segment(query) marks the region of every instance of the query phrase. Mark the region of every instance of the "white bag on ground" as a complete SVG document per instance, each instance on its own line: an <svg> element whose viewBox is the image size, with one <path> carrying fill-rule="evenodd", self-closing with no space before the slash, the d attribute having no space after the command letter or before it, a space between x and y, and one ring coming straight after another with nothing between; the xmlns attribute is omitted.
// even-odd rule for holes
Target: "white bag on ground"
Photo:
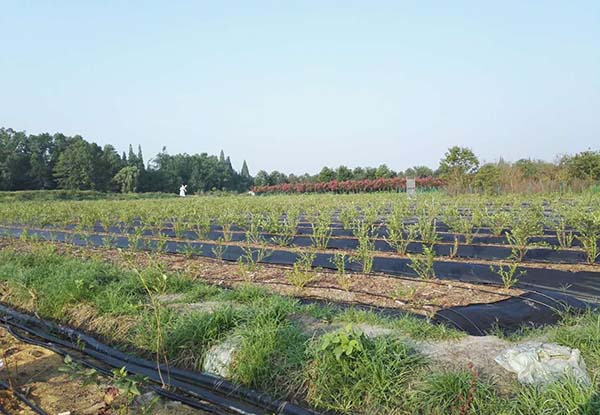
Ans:
<svg viewBox="0 0 600 415"><path fill-rule="evenodd" d="M512 348L505 350L496 357L495 361L507 370L516 373L519 381L524 384L537 385L546 385L567 376L569 376L588 386L591 382L586 370L586 365L578 349L573 349L553 343L527 342Z"/></svg>

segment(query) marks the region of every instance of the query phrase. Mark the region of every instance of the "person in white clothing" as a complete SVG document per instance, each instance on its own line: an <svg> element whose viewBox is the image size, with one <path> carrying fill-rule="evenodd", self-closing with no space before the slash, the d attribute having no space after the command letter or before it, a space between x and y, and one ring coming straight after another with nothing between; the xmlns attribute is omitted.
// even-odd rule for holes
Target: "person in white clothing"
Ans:
<svg viewBox="0 0 600 415"><path fill-rule="evenodd" d="M179 193L180 197L185 197L186 195L187 189L187 185L184 185L182 184L179 190Z"/></svg>

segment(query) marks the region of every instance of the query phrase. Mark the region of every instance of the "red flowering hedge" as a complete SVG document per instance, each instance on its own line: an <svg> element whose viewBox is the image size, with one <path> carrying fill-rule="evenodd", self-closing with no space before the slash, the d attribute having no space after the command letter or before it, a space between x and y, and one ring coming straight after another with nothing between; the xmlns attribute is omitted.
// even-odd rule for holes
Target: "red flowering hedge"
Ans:
<svg viewBox="0 0 600 415"><path fill-rule="evenodd" d="M374 192L383 191L397 191L406 188L406 179L397 177L396 178L380 179L373 179L340 181L334 180L329 182L301 183L291 184L287 183L283 184L266 186L256 186L251 189L255 194L283 193L327 193L325 192L342 193ZM431 177L416 178L416 187L421 188L429 189L440 188L446 184L443 180Z"/></svg>

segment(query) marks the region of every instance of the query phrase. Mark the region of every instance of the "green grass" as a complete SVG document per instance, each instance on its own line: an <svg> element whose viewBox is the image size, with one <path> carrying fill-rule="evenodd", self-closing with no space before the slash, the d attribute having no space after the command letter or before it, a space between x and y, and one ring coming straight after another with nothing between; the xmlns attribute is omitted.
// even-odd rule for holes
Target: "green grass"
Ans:
<svg viewBox="0 0 600 415"><path fill-rule="evenodd" d="M494 414L509 413L508 403L499 397L492 386L478 379L468 370L453 372L436 372L423 375L423 381L417 384L414 391L410 397L410 406L420 408L424 413L432 415L449 415L460 414L461 407L465 407L471 389L473 386L472 401L469 407L472 413L481 414Z"/></svg>
<svg viewBox="0 0 600 415"><path fill-rule="evenodd" d="M360 335L351 335L350 339L358 343L359 347L348 354L337 355L329 349L323 350L325 338L314 343L310 350L310 361L307 373L308 391L309 400L318 407L343 413L387 413L395 408L404 406L406 395L406 387L424 362L423 358L411 352L409 348L400 341L386 337L372 340Z"/></svg>
<svg viewBox="0 0 600 415"><path fill-rule="evenodd" d="M210 313L202 312L195 312L183 315L177 315L168 319L167 325L164 329L165 349L167 355L175 365L201 370L203 357L208 348L220 340L224 339L230 331L244 320L244 314L229 307L223 307ZM171 316L177 313L170 312Z"/></svg>
<svg viewBox="0 0 600 415"><path fill-rule="evenodd" d="M565 314L560 324L543 329L527 329L509 339L518 340L543 335L549 340L580 349L594 380L594 386L584 387L570 381L559 382L546 388L518 387L511 396L500 396L494 385L474 377L470 371L441 372L402 342L403 338L438 340L461 338L460 332L409 316L397 318L385 317L372 312L317 305L302 305L295 299L269 294L266 290L247 284L235 289L221 289L190 278L183 273L168 273L158 264L136 271L107 264L98 259L83 260L56 253L49 244L32 244L30 253L4 247L0 254L0 294L5 302L34 311L42 317L67 322L70 311L92 307L96 316L115 323L126 317L134 321L128 336L111 340L117 345L154 359L158 351L172 364L193 369L201 368L206 351L212 346L230 336L240 336L241 345L230 371L232 380L282 398L294 399L319 409L349 414L461 414L460 407L473 390L469 414L545 415L574 414L600 414L598 387L600 364L600 314L593 312L576 315ZM395 329L397 336L369 339L350 330L346 336L337 333L324 337L309 339L291 316L306 315L325 322L358 324L365 323ZM155 295L182 293L182 302L217 301L223 305L212 312L177 311L154 300ZM357 342L338 357L336 347L341 344L348 346L353 339ZM330 341L337 336L340 343Z"/></svg>
<svg viewBox="0 0 600 415"><path fill-rule="evenodd" d="M463 333L444 325L433 324L426 319L405 314L399 317L388 317L375 312L351 308L340 312L332 314L331 319L334 321L350 323L366 323L390 328L395 330L402 334L416 339L439 340L444 340L457 339L465 336Z"/></svg>
<svg viewBox="0 0 600 415"><path fill-rule="evenodd" d="M240 328L239 333L243 339L241 347L235 358L232 373L233 380L259 390L267 391L279 396L288 394L301 388L302 378L302 370L305 363L305 357L307 338L299 329L288 321L279 321L264 314L257 317L252 323Z"/></svg>
<svg viewBox="0 0 600 415"><path fill-rule="evenodd" d="M580 350L588 367L596 376L600 377L600 313L590 311L578 316L564 316L562 324L548 330L549 340L572 348L576 348Z"/></svg>

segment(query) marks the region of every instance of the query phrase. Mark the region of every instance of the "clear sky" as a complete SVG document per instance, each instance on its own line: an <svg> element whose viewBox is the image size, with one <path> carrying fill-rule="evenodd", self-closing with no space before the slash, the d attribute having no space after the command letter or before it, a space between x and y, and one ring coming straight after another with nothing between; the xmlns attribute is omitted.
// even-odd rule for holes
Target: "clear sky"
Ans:
<svg viewBox="0 0 600 415"><path fill-rule="evenodd" d="M0 1L0 125L26 131L77 134L101 144L113 143L119 151L141 143L146 160L166 146L169 153L217 153L223 148L238 170L245 157L253 175L258 169L316 173L323 165L374 166L384 163L398 171L419 163L435 167L449 145L470 146L480 158L491 162L501 156L510 161L525 157L552 160L556 154L600 148L600 1L347 1L127 1Z"/></svg>

